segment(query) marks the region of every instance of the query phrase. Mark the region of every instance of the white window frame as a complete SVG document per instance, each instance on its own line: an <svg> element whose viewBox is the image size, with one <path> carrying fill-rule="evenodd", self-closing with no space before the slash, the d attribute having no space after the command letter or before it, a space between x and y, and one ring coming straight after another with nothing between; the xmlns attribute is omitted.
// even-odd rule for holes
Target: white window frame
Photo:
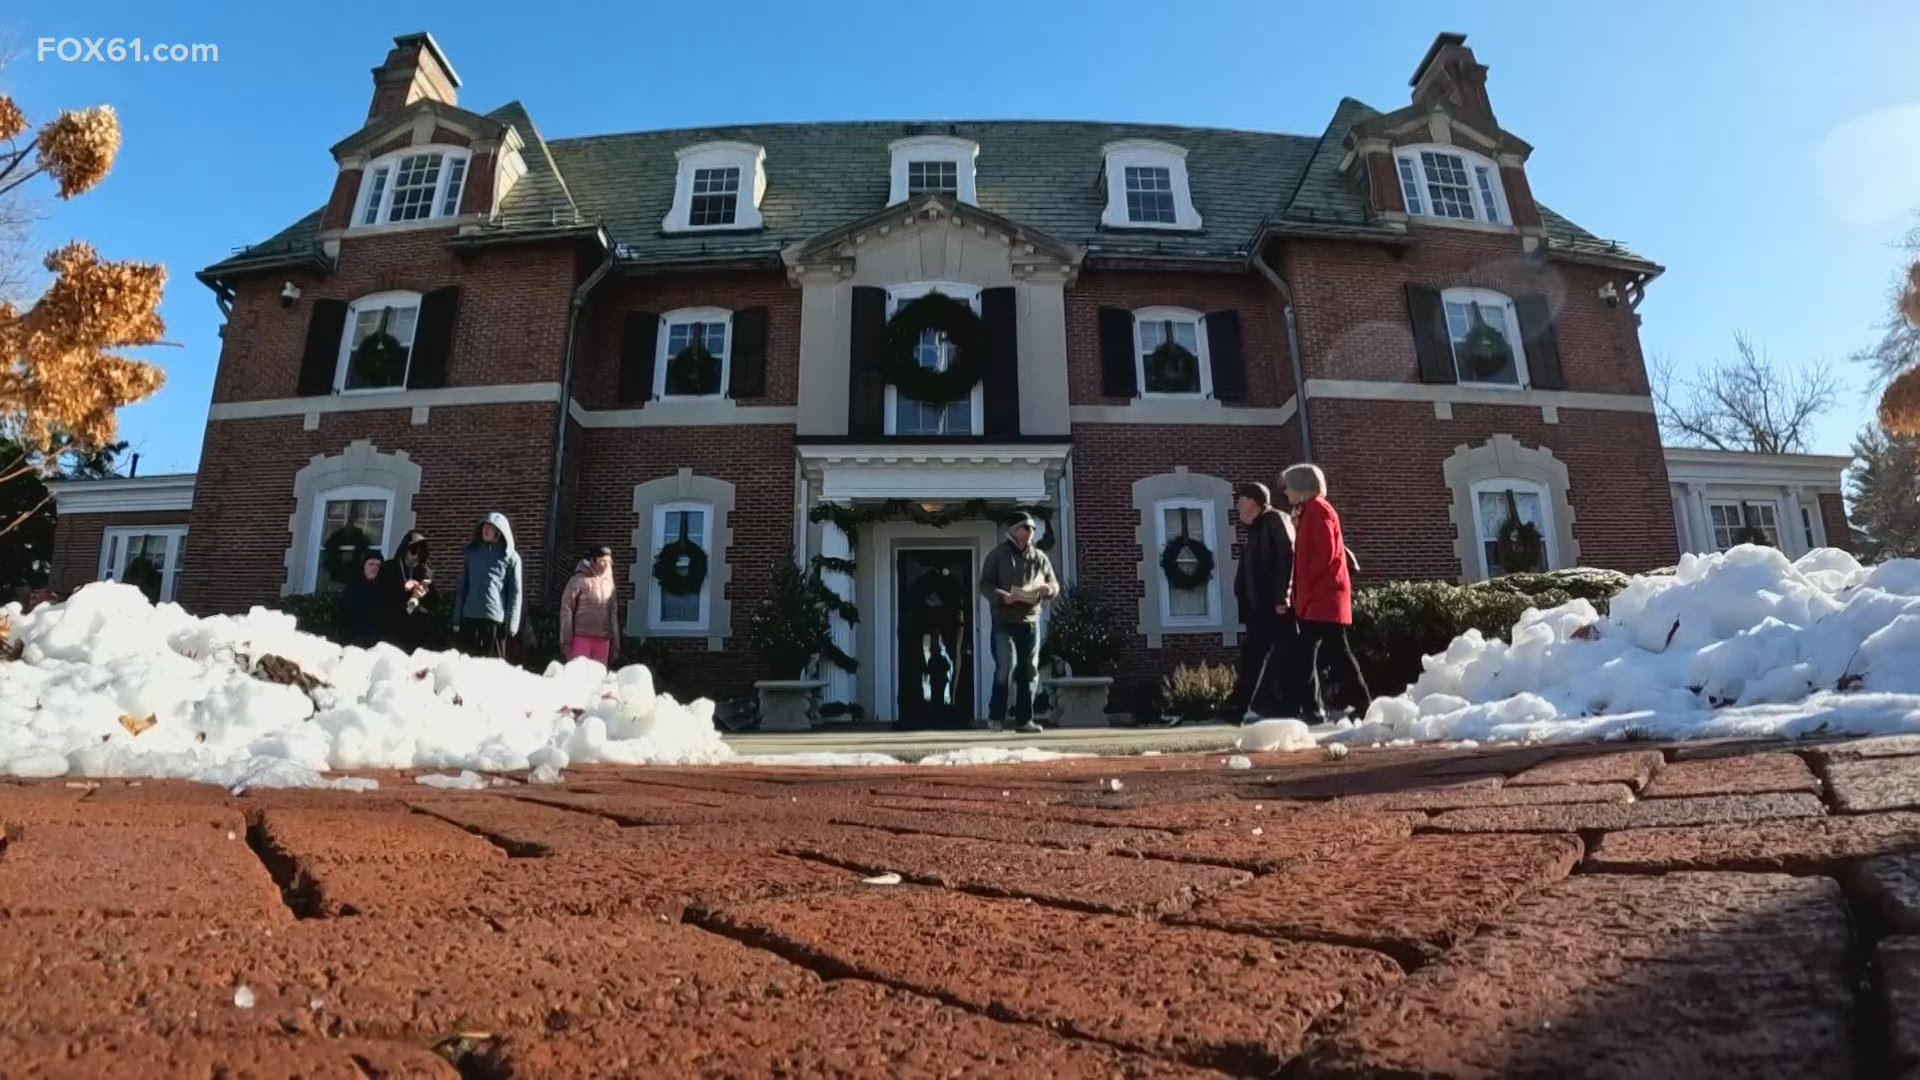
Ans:
<svg viewBox="0 0 1920 1080"><path fill-rule="evenodd" d="M645 563L650 567L671 538L667 535L666 524L668 514L673 512L700 511L703 515L701 545L708 555L709 572L699 593L699 618L697 622L663 622L660 617L662 594L658 581L649 573L645 618L645 626L653 633L705 636L711 624L712 608L713 569L719 562L714 553L715 507L710 503L692 500L678 500L653 504L651 527L652 549Z"/></svg>
<svg viewBox="0 0 1920 1080"><path fill-rule="evenodd" d="M371 160L363 167L360 187L356 196L350 230L399 229L457 217L467 184L471 181L471 155L469 149L443 144L426 144L403 148ZM442 158L429 213L424 217L396 221L390 220L399 162L420 154L439 154ZM367 221L370 213L375 220Z"/></svg>
<svg viewBox="0 0 1920 1080"><path fill-rule="evenodd" d="M1729 531L1729 535L1745 527L1746 507L1766 508L1772 519L1770 543L1778 550L1784 551L1781 538L1783 512L1779 500L1764 497L1709 499L1707 503L1707 523L1710 542L1719 553L1730 549L1731 544L1721 544L1718 534L1719 528L1714 519L1714 509L1719 508L1730 508L1734 510L1739 523ZM1762 525L1762 532L1767 531L1766 526Z"/></svg>
<svg viewBox="0 0 1920 1080"><path fill-rule="evenodd" d="M303 592L311 594L320 588L319 571L322 556L327 503L334 501L382 501L387 505L383 515L382 536L372 539L372 549L384 559L391 548L396 500L393 490L371 485L348 485L321 491L315 495L309 524L308 565L302 569Z"/></svg>
<svg viewBox="0 0 1920 1080"><path fill-rule="evenodd" d="M914 162L953 162L956 167L956 199L961 203L976 204L976 167L978 144L971 140L947 136L915 136L894 141L889 145L890 161L890 191L888 205L900 204L908 199L909 165Z"/></svg>
<svg viewBox="0 0 1920 1080"><path fill-rule="evenodd" d="M889 320L902 303L934 291L967 302L978 315L980 307L980 286L947 281L902 284L888 289L886 312ZM976 383L967 399L971 410L969 433L976 435L983 433L983 388L981 383ZM889 383L885 389L884 435L896 435L899 395L896 387Z"/></svg>
<svg viewBox="0 0 1920 1080"><path fill-rule="evenodd" d="M185 525L160 525L156 526L114 526L103 529L97 580L123 581L129 553L128 539L143 536L164 536L167 541L164 549L159 603L171 602L175 599L181 551L188 529Z"/></svg>
<svg viewBox="0 0 1920 1080"><path fill-rule="evenodd" d="M1154 527L1158 545L1151 554L1150 565L1157 567L1162 554L1173 538L1167 531L1166 517L1169 510L1196 510L1200 512L1202 534L1199 538L1208 549L1216 553L1216 567L1221 563L1218 553L1222 550L1217 538L1216 501L1195 496L1159 500L1153 503ZM1216 571L1205 585L1207 612L1201 616L1183 615L1177 616L1172 613L1171 596L1173 590L1164 573L1154 573L1159 592L1161 625L1169 629L1209 629L1219 627L1223 621L1220 573Z"/></svg>
<svg viewBox="0 0 1920 1080"><path fill-rule="evenodd" d="M1457 385L1500 390L1526 390L1530 388L1530 369L1515 305L1509 296L1490 289L1461 287L1443 290L1441 294L1442 312L1450 352L1453 356L1454 373ZM1517 380L1511 383L1468 378L1464 372L1461 359L1454 350L1453 329L1446 316L1446 305L1453 303L1466 304L1478 303L1484 306L1501 308L1506 319L1510 345L1513 351Z"/></svg>
<svg viewBox="0 0 1920 1080"><path fill-rule="evenodd" d="M1494 228L1513 228L1513 219L1505 196L1499 165L1491 159L1457 145L1441 144L1417 144L1395 148L1395 170L1400 182L1405 207L1409 216L1436 223ZM1471 218L1457 217L1435 213L1429 185L1432 180L1422 153L1443 154L1459 158L1465 171Z"/></svg>
<svg viewBox="0 0 1920 1080"><path fill-rule="evenodd" d="M1486 551L1487 543L1498 541L1498 535L1488 536L1484 534L1479 510L1481 494L1489 491L1503 493L1508 490L1532 494L1538 499L1543 519L1539 526L1543 542L1543 569L1552 570L1560 566L1556 530L1553 514L1552 493L1547 485L1537 481L1510 477L1498 477L1476 481L1470 485L1469 500L1475 532L1479 580L1491 579L1491 569Z"/></svg>
<svg viewBox="0 0 1920 1080"><path fill-rule="evenodd" d="M763 226L760 205L766 189L765 150L760 146L743 142L717 141L686 147L676 152L677 170L673 205L662 224L663 231L673 233L752 230ZM691 225L692 188L696 169L739 168L740 184L734 221L728 223Z"/></svg>
<svg viewBox="0 0 1920 1080"><path fill-rule="evenodd" d="M661 315L658 329L654 373L653 396L658 401L688 401L715 400L727 397L730 384L730 360L734 341L731 311L714 307L697 307L680 309ZM672 326L695 322L706 323L720 322L726 325L725 345L720 356L720 374L717 392L710 395L688 395L670 394L667 390L667 363L670 356L669 347Z"/></svg>
<svg viewBox="0 0 1920 1080"><path fill-rule="evenodd" d="M1202 228L1202 219L1192 201L1186 161L1188 151L1183 147L1151 140L1122 140L1107 144L1102 148L1107 201L1100 223L1107 228L1192 231ZM1129 166L1165 168L1169 173L1175 209L1175 222L1137 222L1129 220L1126 197L1125 170Z"/></svg>
<svg viewBox="0 0 1920 1080"><path fill-rule="evenodd" d="M1190 309L1162 306L1134 310L1133 348L1136 382L1140 397L1164 400L1207 400L1212 398L1213 390L1207 326L1203 314ZM1183 393L1148 391L1145 368L1145 352L1141 330L1142 323L1159 321L1194 322L1199 382L1199 392Z"/></svg>
<svg viewBox="0 0 1920 1080"><path fill-rule="evenodd" d="M342 395L376 394L402 392L408 389L413 348L418 334L422 294L405 290L391 290L359 297L349 304L340 342L333 383L334 393ZM406 307L410 304L415 313L413 338L407 342L407 361L399 383L391 386L347 389L345 382L350 364L354 330L361 312L371 308L394 307Z"/></svg>

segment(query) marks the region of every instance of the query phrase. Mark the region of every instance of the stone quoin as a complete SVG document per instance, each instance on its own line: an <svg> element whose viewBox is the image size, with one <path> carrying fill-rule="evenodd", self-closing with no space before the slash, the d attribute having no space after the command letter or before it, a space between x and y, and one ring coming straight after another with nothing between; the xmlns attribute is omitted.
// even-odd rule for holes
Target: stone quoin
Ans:
<svg viewBox="0 0 1920 1080"><path fill-rule="evenodd" d="M762 124L546 140L518 101L477 113L460 104L461 80L431 35L400 36L378 68L365 124L331 147L337 181L292 201L315 208L279 233L199 272L227 317L199 472L148 498L84 483L61 484L56 587L123 575L130 560L162 561L165 596L198 613L232 612L327 586L326 549L358 536L387 553L408 527L428 533L447 584L473 524L493 510L512 519L534 610L551 603L582 550L614 548L629 633L673 650L685 695L741 696L767 676L742 639L779 558L847 560L828 580L860 613L833 626L857 673L823 664L824 697L878 719L961 725L985 714L991 659L974 573L1014 508L1036 511L1063 581L1100 585L1134 623L1111 701L1126 710L1179 662L1228 659L1240 633L1232 591L1240 531L1230 492L1305 459L1323 466L1366 583L1398 578L1480 579L1503 571L1494 540L1511 509L1540 528L1547 563L1644 571L1715 543L1713 485L1788 551L1847 540L1836 470L1773 460L1722 470L1696 455L1673 481L1656 425L1635 310L1661 266L1538 203L1526 177L1533 146L1497 124L1482 67L1460 34L1440 34L1413 74L1411 100L1385 113L1346 97L1320 133L1288 134L1140 124L1022 121ZM887 320L930 291L966 304L979 324L967 351L936 331L889 352ZM886 374L899 363L978 366L973 388L952 402L914 402ZM684 538L708 553L698 594L664 594L651 575L656 551ZM1189 590L1168 584L1160 553L1183 536L1214 553L1212 578ZM851 536L819 509L830 505L861 523Z"/></svg>

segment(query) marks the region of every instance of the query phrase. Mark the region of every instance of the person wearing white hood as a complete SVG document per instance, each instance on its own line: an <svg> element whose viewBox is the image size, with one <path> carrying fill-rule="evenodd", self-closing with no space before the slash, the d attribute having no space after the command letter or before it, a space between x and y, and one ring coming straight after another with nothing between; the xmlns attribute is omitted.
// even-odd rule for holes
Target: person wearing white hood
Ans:
<svg viewBox="0 0 1920 1080"><path fill-rule="evenodd" d="M473 538L465 547L460 578L453 606L466 650L473 655L506 659L506 642L518 633L522 614L523 585L521 560L517 552L507 517L493 511L477 527Z"/></svg>
<svg viewBox="0 0 1920 1080"><path fill-rule="evenodd" d="M987 555L980 572L979 592L989 601L992 618L991 645L995 667L989 709L989 727L998 730L1008 718L1010 683L1012 692L1011 717L1020 730L1033 733L1042 730L1033 717L1033 702L1038 663L1038 626L1042 604L1060 593L1058 581L1048 556L1034 544L1037 522L1025 513L1017 515L1007 530L1007 538Z"/></svg>

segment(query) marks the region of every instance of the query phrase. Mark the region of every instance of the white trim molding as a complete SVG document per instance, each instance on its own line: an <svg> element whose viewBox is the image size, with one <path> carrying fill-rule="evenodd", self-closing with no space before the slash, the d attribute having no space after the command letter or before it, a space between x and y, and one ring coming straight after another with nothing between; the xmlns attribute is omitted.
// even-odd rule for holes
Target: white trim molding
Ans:
<svg viewBox="0 0 1920 1080"><path fill-rule="evenodd" d="M588 410L577 401L569 401L569 415L576 424L589 429L610 428L687 427L753 425L793 425L797 423L798 409L791 406L742 406L730 398L670 398L649 402L644 408Z"/></svg>
<svg viewBox="0 0 1920 1080"><path fill-rule="evenodd" d="M287 523L291 539L284 560L286 574L281 589L282 596L314 587L318 556L313 544L326 495L344 488L377 489L391 497L385 527L386 537L401 537L415 525L414 501L420 489L422 470L406 451L383 453L368 439L353 440L344 450L332 455L316 455L293 476L295 508Z"/></svg>
<svg viewBox="0 0 1920 1080"><path fill-rule="evenodd" d="M895 498L922 501L961 501L978 498L1037 504L1048 500L1051 482L1056 481L1065 467L1070 445L1063 443L1019 446L972 444L957 446L901 446L871 445L799 446L798 451L806 478L819 483L819 501L830 502Z"/></svg>
<svg viewBox="0 0 1920 1080"><path fill-rule="evenodd" d="M251 401L215 403L209 409L209 420L241 420L351 412L526 403L559 403L562 389L558 382L543 382L410 390L366 395L324 395Z"/></svg>
<svg viewBox="0 0 1920 1080"><path fill-rule="evenodd" d="M978 143L959 137L933 135L903 138L890 143L890 190L888 206L906 202L914 193L910 191L909 176L911 164L920 162L935 163L952 163L955 167L955 200L968 204L977 204L975 178Z"/></svg>
<svg viewBox="0 0 1920 1080"><path fill-rule="evenodd" d="M157 474L149 477L54 481L45 485L55 500L56 513L60 515L143 512L190 512L192 505L197 474Z"/></svg>
<svg viewBox="0 0 1920 1080"><path fill-rule="evenodd" d="M626 629L630 636L704 639L710 651L719 651L732 633L731 565L732 519L735 508L735 485L717 478L695 475L690 467L682 467L673 474L634 485L632 506L634 526L630 538L637 558L630 571L636 599L627 606ZM665 505L683 508L703 507L709 511L703 545L708 557L708 575L704 590L702 625L679 628L672 623L656 629L651 616L657 593L652 573L653 561L665 541L655 533L660 519L654 507Z"/></svg>
<svg viewBox="0 0 1920 1080"><path fill-rule="evenodd" d="M1217 400L1188 400L1157 398L1135 399L1132 404L1121 406L1072 406L1068 412L1071 424L1144 424L1234 426L1283 426L1294 419L1298 406L1296 397L1277 408L1228 406Z"/></svg>
<svg viewBox="0 0 1920 1080"><path fill-rule="evenodd" d="M1651 395L1641 395L1540 390L1490 389L1452 384L1433 384L1380 380L1344 380L1311 378L1306 381L1308 398L1489 405L1563 409L1631 412L1653 414L1656 409Z"/></svg>
<svg viewBox="0 0 1920 1080"><path fill-rule="evenodd" d="M96 581L123 581L129 552L126 542L130 538L147 536L162 537L165 541L162 557L160 590L155 602L162 603L175 601L184 544L189 528L183 524L113 526L103 530Z"/></svg>
<svg viewBox="0 0 1920 1080"><path fill-rule="evenodd" d="M1667 447L1664 451L1674 507L1677 539L1682 551L1700 553L1720 550L1712 522L1712 507L1717 504L1764 505L1773 509L1780 551L1795 558L1814 547L1831 545L1820 500L1823 495L1843 496L1843 475L1852 463L1851 457L1824 455L1777 455L1685 447Z"/></svg>
<svg viewBox="0 0 1920 1080"><path fill-rule="evenodd" d="M1546 539L1549 568L1580 566L1581 549L1574 532L1575 514L1569 499L1569 475L1567 467L1549 449L1525 446L1509 434L1499 433L1477 446L1461 445L1442 463L1443 477L1453 496L1451 512L1456 555L1461 567L1461 581L1483 580L1486 572L1484 545L1479 535L1477 491L1501 486L1493 481L1518 481L1517 487L1533 488L1544 495L1543 508L1549 528Z"/></svg>
<svg viewBox="0 0 1920 1080"><path fill-rule="evenodd" d="M1186 466L1176 466L1172 472L1143 477L1131 483L1131 497L1138 554L1137 572L1143 587L1139 602L1137 632L1145 636L1148 649L1160 649L1166 635L1219 635L1223 646L1236 645L1240 631L1237 616L1224 610L1232 596L1223 583L1234 581L1237 571L1231 531L1220 541L1221 530L1230 530L1235 510L1232 485L1227 479L1190 472ZM1215 566L1211 587L1219 591L1210 597L1212 620L1203 623L1190 619L1170 619L1165 610L1167 591L1159 562L1162 553L1163 509L1171 503L1184 506L1210 505L1213 512L1202 516L1208 535L1204 540L1214 552Z"/></svg>
<svg viewBox="0 0 1920 1080"><path fill-rule="evenodd" d="M1187 149L1181 146L1148 139L1125 139L1106 144L1102 149L1107 200L1100 223L1106 228L1196 231L1202 227L1202 219L1192 201L1187 169ZM1172 203L1173 221L1133 220L1128 207L1127 172L1128 168L1165 170Z"/></svg>
<svg viewBox="0 0 1920 1080"><path fill-rule="evenodd" d="M754 144L734 141L714 141L682 148L676 152L677 170L673 203L661 226L663 232L676 233L759 229L762 225L760 206L767 185L764 148ZM730 193L735 196L733 217L728 221L696 225L691 223L695 176L699 170L735 169L737 185Z"/></svg>

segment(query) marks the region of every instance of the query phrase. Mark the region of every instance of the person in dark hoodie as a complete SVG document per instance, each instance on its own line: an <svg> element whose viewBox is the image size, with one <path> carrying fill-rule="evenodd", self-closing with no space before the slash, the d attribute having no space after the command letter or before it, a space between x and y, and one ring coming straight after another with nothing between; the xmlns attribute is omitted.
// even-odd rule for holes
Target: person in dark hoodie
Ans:
<svg viewBox="0 0 1920 1080"><path fill-rule="evenodd" d="M1248 532L1234 580L1234 593L1244 629L1233 700L1234 706L1248 721L1261 718L1263 706L1271 704L1265 691L1277 685L1284 666L1289 663L1296 633L1292 615L1286 614L1289 589L1293 574L1293 530L1291 518L1274 507L1270 489L1260 482L1243 483L1237 492L1237 511Z"/></svg>
<svg viewBox="0 0 1920 1080"><path fill-rule="evenodd" d="M428 564L429 546L425 534L418 530L410 530L405 534L382 570L379 582L379 602L383 620L382 633L385 640L408 652L419 647L423 637L424 607L428 607L432 580L432 571Z"/></svg>
<svg viewBox="0 0 1920 1080"><path fill-rule="evenodd" d="M382 613L379 606L378 579L382 570L382 559L377 553L365 552L361 564L361 573L352 578L344 585L341 598L339 625L343 645L371 648L379 641L382 627Z"/></svg>
<svg viewBox="0 0 1920 1080"><path fill-rule="evenodd" d="M505 659L507 642L519 633L523 598L522 563L515 547L509 521L501 512L487 514L464 549L461 573L453 606L466 650L472 655Z"/></svg>
<svg viewBox="0 0 1920 1080"><path fill-rule="evenodd" d="M1038 662L1038 626L1042 604L1059 594L1059 584L1049 557L1034 544L1037 524L1030 515L1019 514L1007 530L1007 539L987 554L980 572L979 593L990 602L992 622L990 641L995 666L989 709L989 727L999 729L1008 716L1010 682L1012 692L1011 717L1023 733L1042 730L1033 717L1033 701Z"/></svg>

